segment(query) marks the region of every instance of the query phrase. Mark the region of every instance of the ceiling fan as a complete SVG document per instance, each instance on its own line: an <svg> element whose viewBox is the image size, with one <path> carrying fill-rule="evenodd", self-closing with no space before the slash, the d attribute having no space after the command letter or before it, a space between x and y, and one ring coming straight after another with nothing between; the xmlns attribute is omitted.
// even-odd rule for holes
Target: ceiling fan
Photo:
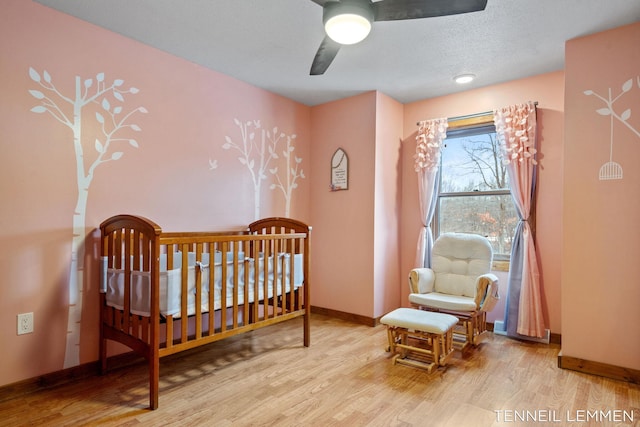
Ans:
<svg viewBox="0 0 640 427"><path fill-rule="evenodd" d="M342 45L354 44L364 39L368 34L373 22L416 19L458 14L484 10L488 0L385 0L381 1L363 0L311 0L315 3L323 7L323 21L327 35L323 40L316 54L311 67L310 75L320 75L325 72L337 54Z"/></svg>

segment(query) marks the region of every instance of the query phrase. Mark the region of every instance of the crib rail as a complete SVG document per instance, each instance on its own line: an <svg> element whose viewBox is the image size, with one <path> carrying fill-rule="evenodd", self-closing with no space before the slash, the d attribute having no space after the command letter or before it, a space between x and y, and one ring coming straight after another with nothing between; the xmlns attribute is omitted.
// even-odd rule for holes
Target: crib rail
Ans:
<svg viewBox="0 0 640 427"><path fill-rule="evenodd" d="M298 221L282 218L270 218L253 223L244 231L220 232L165 232L155 223L145 218L120 214L101 223L103 268L101 290L101 327L100 352L102 370L106 371L106 340L111 339L125 344L149 360L151 408L157 407L158 358L234 335L304 315L304 345L309 346L309 239L311 228Z"/></svg>
<svg viewBox="0 0 640 427"><path fill-rule="evenodd" d="M296 317L304 312L303 293L295 290L296 262L290 262L302 253L292 250L300 246L306 234L300 233L261 235L206 235L186 233L182 235L160 235L160 252L167 255L167 265L173 265L176 259L180 258L180 309L178 314L165 314L166 332L161 338L161 354L169 354L190 348L193 341L203 342L216 340L221 337L252 330L274 318L285 317ZM215 268L211 267L212 254L220 254L222 259ZM189 260L184 253L191 254L193 259ZM184 318L184 313L188 313L188 320ZM173 330L174 324L180 330Z"/></svg>

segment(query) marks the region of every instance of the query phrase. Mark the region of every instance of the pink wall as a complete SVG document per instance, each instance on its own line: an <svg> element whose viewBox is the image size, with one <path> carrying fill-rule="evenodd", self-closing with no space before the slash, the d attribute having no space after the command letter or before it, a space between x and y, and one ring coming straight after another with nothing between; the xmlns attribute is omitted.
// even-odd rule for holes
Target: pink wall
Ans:
<svg viewBox="0 0 640 427"><path fill-rule="evenodd" d="M640 151L640 22L606 32L569 41L566 45L566 132L564 156L564 199L562 266L562 355L640 370L640 265L638 258L640 251L640 171L638 165ZM623 171L622 179L599 180L600 167L612 160L618 163ZM614 110L619 118L612 120L605 110L610 90Z"/></svg>
<svg viewBox="0 0 640 427"><path fill-rule="evenodd" d="M313 266L312 305L369 317L373 317L374 295L374 226L376 133L376 92L369 92L361 95L312 107L312 135L311 158L314 179L311 183L311 222L313 226L312 248ZM349 190L330 191L330 164L332 156L339 147L347 153L349 161Z"/></svg>
<svg viewBox="0 0 640 427"><path fill-rule="evenodd" d="M376 115L375 196L374 237L374 298L373 317L377 318L402 305L400 300L401 288L404 284L400 274L400 261L401 257L399 236L400 216L399 212L401 188L401 152L403 105L383 94L377 92Z"/></svg>
<svg viewBox="0 0 640 427"><path fill-rule="evenodd" d="M379 317L400 305L400 261L399 238L400 152L403 105L378 91L364 94L318 106L312 108L312 153L314 177L312 184L312 223L314 228L312 245L314 264L313 272L312 305L371 318ZM330 161L337 148L344 149L349 157L349 188L345 191L330 191Z"/></svg>
<svg viewBox="0 0 640 427"><path fill-rule="evenodd" d="M69 283L73 216L78 194L72 129L46 113L38 114L29 110L40 104L36 90L56 98L29 75L32 66L45 84L47 78L67 97L75 96L75 77L93 81L90 90L97 88L97 74L104 73L105 84L124 79L122 88L137 87L138 94L125 94L123 103L108 95L111 112L116 105L123 106L121 116L141 106L149 112L135 112L129 120L141 130L123 129L120 136L137 140L138 149L125 141L113 142L107 157L118 151L124 153L120 159L98 165L91 183L85 213L86 234L90 235L103 219L120 212L146 215L167 230L223 229L244 227L254 219L254 187L248 168L238 162L239 152L223 148L227 136L236 143L243 139L235 120L261 122L254 136L260 141L263 129L282 137L275 150L281 155L270 163L281 171L289 170L282 152L289 137L305 177L299 177L292 199L290 216L310 221L310 108L143 45L32 2L9 0L3 2L0 17L0 80L0 148L0 180L1 184L0 221L0 326L0 386L62 369L65 357L65 342L69 304ZM79 364L97 360L97 246L91 237L84 242L87 261L82 301ZM101 98L83 109L82 123L85 169L98 157L96 139L106 143L95 113L107 116ZM285 200L281 191L268 188L276 179L268 170L260 192L260 216L285 215ZM34 312L35 333L16 336L16 314ZM55 100L69 118L73 115L65 101Z"/></svg>
<svg viewBox="0 0 640 427"><path fill-rule="evenodd" d="M413 266L418 229L417 186L413 163L416 121L435 117L468 115L528 100L539 101L540 163L537 202L537 244L543 287L545 323L553 333L562 333L565 354L638 369L639 340L621 346L615 331L630 329L632 338L640 336L637 303L638 253L638 180L631 162L624 163L624 181L598 182L592 174L607 159L608 121L595 113L599 102L582 94L587 88L599 93L611 87L617 92L628 77L636 78L631 94L620 99L620 111L638 109L638 25L570 42L567 46L567 73L557 72L404 105L376 91L310 108L198 66L39 5L21 0L5 0L0 18L0 121L0 183L0 270L0 346L4 349L0 365L0 386L63 369L69 300L68 285L73 217L77 195L72 130L49 115L29 111L40 102L31 90L44 90L28 75L31 66L45 79L44 69L63 95L73 94L75 76L96 81L96 74L105 72L105 82L123 78L125 87L135 86L140 92L126 95L121 105L126 112L142 106L149 112L131 115L140 132L125 129L121 136L136 139L138 149L125 142L109 151L122 151L121 159L99 165L92 180L86 210L86 271L82 302L80 364L97 360L97 250L93 230L107 217L122 212L146 215L168 230L241 228L255 217L254 186L247 168L239 163L237 150L223 148L227 141L242 142L239 125L260 124L254 135L260 141L264 130L281 137L279 151L289 137L306 176L298 180L289 215L312 224L312 305L374 318L407 302L406 276ZM350 156L349 191L330 192L330 157L339 146ZM97 158L95 139L104 138L95 116L104 106L96 104L85 111L82 128L86 162ZM260 216L285 215L285 202L280 191L268 189L274 177L268 176L259 192ZM637 138L616 127L616 158L637 159ZM35 333L16 337L16 314L35 312ZM612 341L603 346L593 346L594 335ZM283 155L272 166L288 169ZM490 315L490 321L502 318L500 307ZM565 124L565 79L567 146L563 144ZM638 129L640 124L634 115L629 121ZM506 274L500 274L502 286L506 285Z"/></svg>
<svg viewBox="0 0 640 427"><path fill-rule="evenodd" d="M404 139L402 149L402 218L401 225L402 257L401 276L406 277L414 263L418 232L421 226L419 217L417 180L413 165L415 149L416 123L420 120L443 117L455 117L491 111L495 108L528 101L538 101L539 143L539 174L537 204L537 227L536 242L540 265L544 302L545 325L554 333L560 333L560 267L562 186L563 100L563 72L556 72L525 79L404 105ZM487 316L489 321L501 320L503 316L503 303ZM506 296L506 274L499 274L502 296ZM408 285L403 290L402 301L407 301Z"/></svg>

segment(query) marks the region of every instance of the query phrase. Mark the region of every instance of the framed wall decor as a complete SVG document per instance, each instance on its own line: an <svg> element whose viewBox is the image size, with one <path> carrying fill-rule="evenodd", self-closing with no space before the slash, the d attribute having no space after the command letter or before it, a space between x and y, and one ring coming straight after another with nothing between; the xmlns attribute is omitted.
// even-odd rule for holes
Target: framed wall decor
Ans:
<svg viewBox="0 0 640 427"><path fill-rule="evenodd" d="M333 155L331 161L331 191L346 190L348 189L348 157L344 149L338 148Z"/></svg>

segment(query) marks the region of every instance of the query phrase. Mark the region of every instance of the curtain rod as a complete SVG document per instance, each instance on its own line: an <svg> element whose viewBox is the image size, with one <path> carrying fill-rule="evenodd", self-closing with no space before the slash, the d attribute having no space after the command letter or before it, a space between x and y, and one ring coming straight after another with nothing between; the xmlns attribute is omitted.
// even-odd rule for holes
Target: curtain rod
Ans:
<svg viewBox="0 0 640 427"><path fill-rule="evenodd" d="M493 115L493 111L487 111L485 112L477 113L468 115L452 117L451 118L447 118L448 123L465 120L468 120L486 116L491 115ZM415 124L419 126L421 122L420 121Z"/></svg>
<svg viewBox="0 0 640 427"><path fill-rule="evenodd" d="M448 123L463 121L467 121L487 116L491 115L492 117L493 115L493 111L484 111L486 112L482 112L468 115L452 117L447 119ZM535 101L533 105L537 107L539 101ZM416 125L419 126L421 122L417 122Z"/></svg>

